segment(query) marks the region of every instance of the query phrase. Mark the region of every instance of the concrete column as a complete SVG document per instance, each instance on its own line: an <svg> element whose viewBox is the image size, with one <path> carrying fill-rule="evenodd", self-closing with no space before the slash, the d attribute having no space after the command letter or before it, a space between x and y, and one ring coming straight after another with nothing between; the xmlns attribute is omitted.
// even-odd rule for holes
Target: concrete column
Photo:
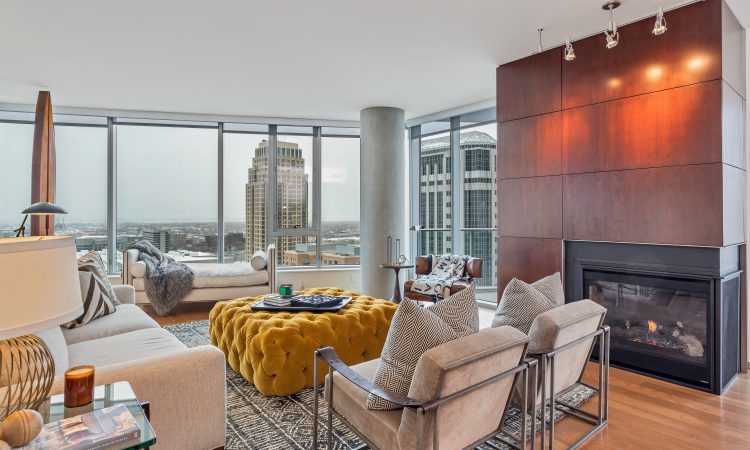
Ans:
<svg viewBox="0 0 750 450"><path fill-rule="evenodd" d="M360 123L361 165L361 259L362 294L388 299L392 295L395 281L393 270L380 269L380 264L386 262L386 236L391 235L394 239L401 239L401 252L406 254L405 189L405 115L403 110L390 107L372 107L361 110ZM406 271L401 271L401 289Z"/></svg>

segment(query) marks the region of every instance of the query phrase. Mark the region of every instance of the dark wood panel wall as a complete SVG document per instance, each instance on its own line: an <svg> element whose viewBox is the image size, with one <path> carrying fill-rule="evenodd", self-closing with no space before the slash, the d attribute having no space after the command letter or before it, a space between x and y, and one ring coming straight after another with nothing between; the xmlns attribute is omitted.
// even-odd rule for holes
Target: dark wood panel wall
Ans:
<svg viewBox="0 0 750 450"><path fill-rule="evenodd" d="M562 59L562 48L554 48L497 68L499 255L499 295L513 276L529 282L563 269L563 240L582 240L721 247L745 242L744 206L746 178L744 148L745 131L744 52L737 37L742 28L722 0L706 0L666 13L669 29L663 36L652 36L653 17L620 28L621 42L616 48L607 50L600 34L574 43L577 59L569 62Z"/></svg>

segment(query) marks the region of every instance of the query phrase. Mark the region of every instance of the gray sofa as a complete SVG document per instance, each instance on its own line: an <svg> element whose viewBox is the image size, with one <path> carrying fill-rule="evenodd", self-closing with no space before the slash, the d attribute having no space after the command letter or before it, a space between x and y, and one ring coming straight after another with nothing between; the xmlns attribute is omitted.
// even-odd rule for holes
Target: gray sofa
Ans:
<svg viewBox="0 0 750 450"><path fill-rule="evenodd" d="M220 350L212 346L187 347L168 331L162 328L135 304L135 290L130 285L113 286L120 303L113 314L99 318L79 328L69 329L55 327L36 334L49 346L55 362L55 379L51 391L52 395L62 393L64 386L64 371L71 367L88 364L95 366L95 383L99 385L128 380L140 401L149 401L151 406L151 422L157 435L158 449L212 449L224 446L226 409L225 386L225 356Z"/></svg>

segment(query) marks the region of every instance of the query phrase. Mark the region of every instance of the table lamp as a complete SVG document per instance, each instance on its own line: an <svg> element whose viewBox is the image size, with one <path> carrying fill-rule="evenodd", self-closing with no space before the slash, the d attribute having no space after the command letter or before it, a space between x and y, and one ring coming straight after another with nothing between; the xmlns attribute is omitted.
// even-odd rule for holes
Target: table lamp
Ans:
<svg viewBox="0 0 750 450"><path fill-rule="evenodd" d="M77 267L75 237L47 236L43 237L21 237L0 239L0 422L15 411L26 409L37 409L48 395L55 375L55 366L50 350L40 338L32 334L67 322L80 316L83 310Z"/></svg>

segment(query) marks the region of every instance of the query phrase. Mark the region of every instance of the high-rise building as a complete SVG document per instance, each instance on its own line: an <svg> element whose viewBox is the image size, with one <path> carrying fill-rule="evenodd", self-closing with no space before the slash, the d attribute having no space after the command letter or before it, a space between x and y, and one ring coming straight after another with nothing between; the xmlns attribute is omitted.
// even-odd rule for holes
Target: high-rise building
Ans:
<svg viewBox="0 0 750 450"><path fill-rule="evenodd" d="M288 142L278 141L276 158L277 176L277 228L308 228L308 175L304 172L305 162L298 144ZM264 140L256 147L251 166L248 170L248 181L246 185L246 225L245 257L247 261L256 250L265 250L268 240L267 230L270 225L267 204L268 194L267 190L269 174L269 142ZM283 255L285 250L293 250L297 244L305 243L307 238L298 236L283 236L276 239L277 255Z"/></svg>
<svg viewBox="0 0 750 450"><path fill-rule="evenodd" d="M420 202L419 219L424 230L421 234L421 252L437 254L458 252L461 247L462 253L483 259L485 270L482 278L477 285L492 286L497 278L497 245L494 238L494 232L497 228L497 195L495 187L497 182L497 140L485 132L469 131L460 133L461 180L457 185L461 188L460 195L455 196L460 202L460 236L462 245L451 243L451 205L452 197L450 136L422 139L420 161Z"/></svg>
<svg viewBox="0 0 750 450"><path fill-rule="evenodd" d="M160 229L162 230L152 229L143 230L143 239L148 241L152 244L162 252L166 253L172 249L170 243L170 234L168 230Z"/></svg>

